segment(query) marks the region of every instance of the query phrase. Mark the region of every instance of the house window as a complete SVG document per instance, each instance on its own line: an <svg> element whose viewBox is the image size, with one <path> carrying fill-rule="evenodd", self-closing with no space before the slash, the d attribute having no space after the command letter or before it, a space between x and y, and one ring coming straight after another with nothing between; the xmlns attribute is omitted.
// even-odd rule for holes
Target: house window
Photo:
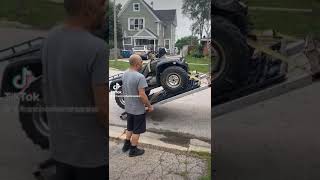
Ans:
<svg viewBox="0 0 320 180"><path fill-rule="evenodd" d="M133 11L135 12L139 12L140 10L140 3L133 3Z"/></svg>
<svg viewBox="0 0 320 180"><path fill-rule="evenodd" d="M144 29L144 18L130 18L129 21L129 30L140 30Z"/></svg>
<svg viewBox="0 0 320 180"><path fill-rule="evenodd" d="M150 43L150 41L146 39L136 39L136 45L135 43L136 46L149 45Z"/></svg>
<svg viewBox="0 0 320 180"><path fill-rule="evenodd" d="M124 45L132 45L132 37L127 37L125 38L124 39Z"/></svg>
<svg viewBox="0 0 320 180"><path fill-rule="evenodd" d="M165 47L166 49L170 49L170 39L165 39Z"/></svg>

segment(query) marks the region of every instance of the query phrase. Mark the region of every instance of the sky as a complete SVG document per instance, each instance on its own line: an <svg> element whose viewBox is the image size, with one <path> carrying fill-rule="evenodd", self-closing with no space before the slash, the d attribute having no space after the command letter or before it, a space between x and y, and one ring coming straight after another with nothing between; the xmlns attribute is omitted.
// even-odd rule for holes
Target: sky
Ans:
<svg viewBox="0 0 320 180"><path fill-rule="evenodd" d="M192 22L189 18L182 14L182 10L183 0L144 0L149 4L149 6L152 1L154 2L153 8L156 10L167 9L176 9L177 11L177 19L178 23L176 31L177 36L176 39L177 40L182 37L191 35L191 31L190 28L192 24ZM117 5L119 3L121 3L123 5L129 0L116 0ZM109 1L113 2L113 0L111 0Z"/></svg>

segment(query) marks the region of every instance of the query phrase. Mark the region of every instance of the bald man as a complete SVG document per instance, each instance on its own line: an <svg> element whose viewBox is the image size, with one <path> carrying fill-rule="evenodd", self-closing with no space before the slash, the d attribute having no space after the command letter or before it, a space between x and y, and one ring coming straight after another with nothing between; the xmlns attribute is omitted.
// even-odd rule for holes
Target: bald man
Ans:
<svg viewBox="0 0 320 180"><path fill-rule="evenodd" d="M104 80L107 76L107 47L105 41L93 35L96 30L101 27L105 20L106 0L65 0L64 5L68 15L64 23L50 31L42 49L43 81L44 98L47 107L58 108L57 112L48 112L47 117L49 122L50 132L50 149L53 159L57 162L56 175L56 180L106 180L108 171L107 163L108 157L107 137L108 117L108 100L107 87ZM67 108L73 108L74 111L63 112Z"/></svg>
<svg viewBox="0 0 320 180"><path fill-rule="evenodd" d="M132 55L129 59L130 64L130 68L125 72L122 78L122 83L123 81L122 87L125 103L125 108L127 115L128 113L127 126L126 139L122 148L123 152L127 152L129 149L129 157L139 156L144 154L144 150L137 147L139 141L140 135L146 131L146 107L148 112L152 112L153 108L151 105L145 92L145 88L149 86L148 85L144 76L138 72L142 69L143 61L139 55Z"/></svg>

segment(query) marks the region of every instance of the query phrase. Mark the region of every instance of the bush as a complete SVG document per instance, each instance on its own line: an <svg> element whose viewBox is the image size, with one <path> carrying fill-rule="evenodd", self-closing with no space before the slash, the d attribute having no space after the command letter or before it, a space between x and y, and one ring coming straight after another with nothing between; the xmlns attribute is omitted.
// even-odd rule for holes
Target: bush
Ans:
<svg viewBox="0 0 320 180"><path fill-rule="evenodd" d="M203 52L203 45L197 45L196 48L193 49L190 53L191 56L197 58L203 58L204 57Z"/></svg>

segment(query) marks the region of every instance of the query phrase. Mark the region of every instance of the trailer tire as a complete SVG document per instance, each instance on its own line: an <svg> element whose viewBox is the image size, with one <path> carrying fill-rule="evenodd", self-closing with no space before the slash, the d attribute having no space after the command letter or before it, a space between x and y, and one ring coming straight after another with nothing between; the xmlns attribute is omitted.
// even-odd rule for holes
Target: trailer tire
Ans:
<svg viewBox="0 0 320 180"><path fill-rule="evenodd" d="M213 66L211 74L212 76L213 98L221 94L239 87L244 83L248 77L249 59L249 48L246 42L246 38L241 32L238 28L229 21L224 18L216 15L213 19L214 28L213 29L213 41L212 45L213 51L213 57L219 57L213 61Z"/></svg>
<svg viewBox="0 0 320 180"><path fill-rule="evenodd" d="M118 97L123 95L122 91L122 87L119 87L115 92L115 100L117 104L120 108L125 109L125 104L124 97Z"/></svg>
<svg viewBox="0 0 320 180"><path fill-rule="evenodd" d="M30 94L35 93L40 95L40 101L33 101L35 100L30 101L24 100L24 98L21 99L19 105L20 112L19 113L19 120L22 126L22 128L25 132L26 134L33 143L40 146L43 149L49 149L49 140L50 130L48 124L47 118L45 112L35 112L21 111L20 107L21 108L35 108L35 107L39 108L44 107L43 98L41 89L42 85L41 83L41 79L38 79L37 81L31 84L29 88L25 91L26 94Z"/></svg>

